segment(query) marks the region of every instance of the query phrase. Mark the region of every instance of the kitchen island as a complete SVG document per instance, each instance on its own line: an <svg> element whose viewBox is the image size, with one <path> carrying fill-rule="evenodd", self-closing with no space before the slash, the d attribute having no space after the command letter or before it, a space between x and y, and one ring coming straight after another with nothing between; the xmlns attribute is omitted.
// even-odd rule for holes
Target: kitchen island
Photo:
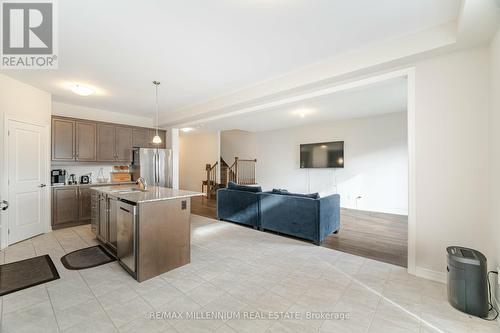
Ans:
<svg viewBox="0 0 500 333"><path fill-rule="evenodd" d="M92 187L92 230L96 235L97 239L116 255L119 262L123 268L139 282L149 279L190 262L190 217L191 197L204 195L200 193L153 186L143 190L135 186L131 187L117 186Z"/></svg>

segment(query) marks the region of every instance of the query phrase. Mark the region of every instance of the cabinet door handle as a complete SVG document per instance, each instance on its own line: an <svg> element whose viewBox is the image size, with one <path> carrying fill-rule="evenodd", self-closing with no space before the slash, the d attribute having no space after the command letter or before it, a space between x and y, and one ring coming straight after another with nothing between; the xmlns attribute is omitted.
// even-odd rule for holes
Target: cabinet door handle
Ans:
<svg viewBox="0 0 500 333"><path fill-rule="evenodd" d="M46 187L46 184L41 184L37 187L41 188Z"/></svg>

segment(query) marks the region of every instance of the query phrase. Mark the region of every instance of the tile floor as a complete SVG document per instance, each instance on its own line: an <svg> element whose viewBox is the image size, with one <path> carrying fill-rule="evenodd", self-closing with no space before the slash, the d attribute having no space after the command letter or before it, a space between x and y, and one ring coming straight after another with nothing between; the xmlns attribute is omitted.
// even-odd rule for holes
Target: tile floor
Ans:
<svg viewBox="0 0 500 333"><path fill-rule="evenodd" d="M446 301L445 285L407 275L403 268L231 224L192 215L192 251L190 264L140 284L128 276L116 262L90 269L78 271L67 271L58 260L63 254L97 243L87 226L59 230L13 245L0 253L0 263L16 261L37 255L50 254L58 269L61 279L2 297L0 301L1 321L1 332L250 332L485 332L500 332L498 324L467 316L451 308ZM327 319L303 320L289 319L273 320L264 318L257 320L230 319L207 320L167 319L149 320L150 313L168 311L183 312L242 311L239 313L285 312L289 313L324 312L349 313L349 320Z"/></svg>

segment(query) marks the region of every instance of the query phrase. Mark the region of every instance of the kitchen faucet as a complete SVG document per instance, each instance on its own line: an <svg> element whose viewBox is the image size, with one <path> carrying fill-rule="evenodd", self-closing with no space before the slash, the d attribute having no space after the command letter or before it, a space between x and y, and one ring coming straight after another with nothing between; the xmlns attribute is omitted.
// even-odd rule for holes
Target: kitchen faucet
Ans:
<svg viewBox="0 0 500 333"><path fill-rule="evenodd" d="M138 184L140 189L142 190L146 190L147 188L147 184L146 180L142 177L139 177L137 180L137 184Z"/></svg>

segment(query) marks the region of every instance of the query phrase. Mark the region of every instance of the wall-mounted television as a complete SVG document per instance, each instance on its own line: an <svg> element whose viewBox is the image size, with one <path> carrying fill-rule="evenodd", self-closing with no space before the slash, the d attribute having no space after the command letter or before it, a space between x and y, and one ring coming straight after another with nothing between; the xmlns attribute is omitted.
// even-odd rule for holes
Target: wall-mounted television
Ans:
<svg viewBox="0 0 500 333"><path fill-rule="evenodd" d="M300 144L300 168L344 168L344 141L337 141L335 142L328 142L308 144Z"/></svg>

